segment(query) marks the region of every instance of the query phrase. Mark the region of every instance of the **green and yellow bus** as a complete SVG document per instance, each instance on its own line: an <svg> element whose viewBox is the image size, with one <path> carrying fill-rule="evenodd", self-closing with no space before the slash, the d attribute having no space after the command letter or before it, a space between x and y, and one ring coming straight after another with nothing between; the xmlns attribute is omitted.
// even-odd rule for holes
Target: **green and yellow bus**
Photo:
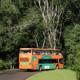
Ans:
<svg viewBox="0 0 80 80"><path fill-rule="evenodd" d="M47 48L41 49L43 48L20 48L19 57L19 69L24 69L37 70L41 70L39 71L46 69L56 69L56 68L60 69L64 68L63 57L63 56L60 51L59 49Z"/></svg>

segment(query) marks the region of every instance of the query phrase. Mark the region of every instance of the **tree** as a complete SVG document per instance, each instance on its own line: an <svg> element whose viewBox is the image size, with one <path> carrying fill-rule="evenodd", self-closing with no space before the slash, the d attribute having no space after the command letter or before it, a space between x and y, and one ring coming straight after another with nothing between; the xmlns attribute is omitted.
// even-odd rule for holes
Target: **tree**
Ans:
<svg viewBox="0 0 80 80"><path fill-rule="evenodd" d="M76 70L77 74L77 76L80 80L80 61L79 63L80 59L80 36L79 38L80 34L80 25L78 24L74 24L76 25L72 25L67 27L66 28L64 36L65 43L66 51L66 58L67 56L66 61L67 67L70 67L70 69Z"/></svg>
<svg viewBox="0 0 80 80"><path fill-rule="evenodd" d="M58 1L52 0L48 1L50 0L36 0L35 2L36 6L38 2L38 8L40 11L42 15L43 20L45 28L45 30L44 34L46 34L48 35L44 37L43 45L44 44L48 42L44 40L48 39L50 47L52 48L52 47L56 48L57 47L57 43L59 42L57 42L59 38L58 39L57 32L60 34L59 36L60 38L61 35L62 26L60 26L60 23L63 23L59 21L61 20L62 13L63 14L64 13L65 5L64 6L65 2L65 1L58 0L60 1L56 0ZM47 37L46 39L44 38ZM58 30L59 28L60 30ZM60 31L60 33L58 32ZM43 47L45 47L44 45Z"/></svg>

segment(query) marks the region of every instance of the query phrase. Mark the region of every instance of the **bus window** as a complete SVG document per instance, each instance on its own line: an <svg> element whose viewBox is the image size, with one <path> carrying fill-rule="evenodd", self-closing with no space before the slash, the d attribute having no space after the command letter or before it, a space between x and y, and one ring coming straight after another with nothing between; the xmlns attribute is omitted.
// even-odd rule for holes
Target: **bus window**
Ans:
<svg viewBox="0 0 80 80"><path fill-rule="evenodd" d="M30 58L20 58L21 63L22 62L26 62L27 61L28 63L29 59Z"/></svg>
<svg viewBox="0 0 80 80"><path fill-rule="evenodd" d="M31 50L20 50L20 53L31 53Z"/></svg>
<svg viewBox="0 0 80 80"><path fill-rule="evenodd" d="M62 65L63 63L63 59L59 59L59 61Z"/></svg>
<svg viewBox="0 0 80 80"><path fill-rule="evenodd" d="M58 59L41 59L40 58L39 63L58 63Z"/></svg>
<svg viewBox="0 0 80 80"><path fill-rule="evenodd" d="M58 59L53 59L53 63L58 63Z"/></svg>
<svg viewBox="0 0 80 80"><path fill-rule="evenodd" d="M39 54L37 55L45 53L44 50L32 50L33 55L34 54Z"/></svg>
<svg viewBox="0 0 80 80"><path fill-rule="evenodd" d="M58 63L58 60L56 59L41 59L40 58L39 63Z"/></svg>
<svg viewBox="0 0 80 80"><path fill-rule="evenodd" d="M59 54L60 52L61 51L52 50L52 54Z"/></svg>
<svg viewBox="0 0 80 80"><path fill-rule="evenodd" d="M53 60L51 59L41 59L40 58L39 63L45 63L43 64L48 63L53 63Z"/></svg>

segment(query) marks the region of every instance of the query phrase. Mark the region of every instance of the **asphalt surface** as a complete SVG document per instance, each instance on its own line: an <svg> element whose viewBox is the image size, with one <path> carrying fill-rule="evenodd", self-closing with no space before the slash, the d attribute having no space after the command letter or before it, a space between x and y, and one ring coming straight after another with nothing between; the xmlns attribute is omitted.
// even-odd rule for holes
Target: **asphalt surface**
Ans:
<svg viewBox="0 0 80 80"><path fill-rule="evenodd" d="M24 80L33 75L37 73L38 72L31 72L27 71L29 72L25 71L8 71L10 72L6 72L0 73L0 80Z"/></svg>

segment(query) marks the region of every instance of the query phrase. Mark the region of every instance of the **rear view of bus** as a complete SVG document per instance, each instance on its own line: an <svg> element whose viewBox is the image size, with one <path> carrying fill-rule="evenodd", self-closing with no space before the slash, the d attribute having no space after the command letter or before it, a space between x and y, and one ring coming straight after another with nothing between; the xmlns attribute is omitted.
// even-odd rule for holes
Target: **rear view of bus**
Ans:
<svg viewBox="0 0 80 80"><path fill-rule="evenodd" d="M31 49L25 48L20 48L19 57L19 69L32 69L31 59L32 57Z"/></svg>

